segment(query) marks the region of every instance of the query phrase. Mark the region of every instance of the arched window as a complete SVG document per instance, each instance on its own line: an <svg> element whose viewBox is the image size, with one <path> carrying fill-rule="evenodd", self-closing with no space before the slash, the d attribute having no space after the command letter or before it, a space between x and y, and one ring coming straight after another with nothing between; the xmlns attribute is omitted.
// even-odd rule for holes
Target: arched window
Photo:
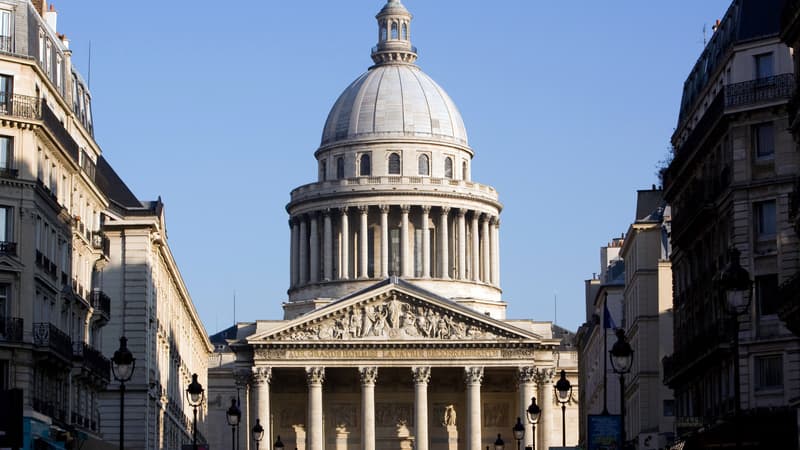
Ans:
<svg viewBox="0 0 800 450"><path fill-rule="evenodd" d="M398 26L397 22L393 22L391 26L391 39L393 40L397 40L398 38Z"/></svg>
<svg viewBox="0 0 800 450"><path fill-rule="evenodd" d="M404 40L408 40L408 28L407 24L404 23L402 26L402 39Z"/></svg>
<svg viewBox="0 0 800 450"><path fill-rule="evenodd" d="M324 159L320 161L319 171L320 171L319 177L320 181L326 181L326 179L327 173L326 175L327 169L326 160Z"/></svg>
<svg viewBox="0 0 800 450"><path fill-rule="evenodd" d="M465 160L462 164L462 179L464 180L468 180L468 166L466 161Z"/></svg>
<svg viewBox="0 0 800 450"><path fill-rule="evenodd" d="M390 153L388 161L388 173L391 175L401 175L401 161L399 153Z"/></svg>
<svg viewBox="0 0 800 450"><path fill-rule="evenodd" d="M451 157L446 157L444 164L444 174L445 178L453 178L453 161Z"/></svg>
<svg viewBox="0 0 800 450"><path fill-rule="evenodd" d="M336 160L336 173L337 179L343 179L344 177L344 158L339 156Z"/></svg>
<svg viewBox="0 0 800 450"><path fill-rule="evenodd" d="M386 41L387 39L387 28L385 23L381 26L380 35L380 40L382 41Z"/></svg>
<svg viewBox="0 0 800 450"><path fill-rule="evenodd" d="M419 175L423 175L427 176L430 175L430 170L429 157L424 154L419 156L418 163L418 171Z"/></svg>
<svg viewBox="0 0 800 450"><path fill-rule="evenodd" d="M362 154L359 161L359 172L360 176L371 176L371 160L369 154Z"/></svg>

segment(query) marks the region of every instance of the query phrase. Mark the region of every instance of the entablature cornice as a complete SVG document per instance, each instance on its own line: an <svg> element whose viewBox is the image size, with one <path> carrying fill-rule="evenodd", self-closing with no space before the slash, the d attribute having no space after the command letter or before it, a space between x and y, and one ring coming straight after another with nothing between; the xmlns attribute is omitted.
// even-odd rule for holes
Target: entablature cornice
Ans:
<svg viewBox="0 0 800 450"><path fill-rule="evenodd" d="M436 191L424 191L411 189L405 190L394 190L388 188L383 190L339 192L331 193L309 194L306 198L294 199L286 206L286 211L293 215L310 213L324 210L328 208L355 207L362 206L396 205L407 204L413 206L422 206L436 207L446 204L458 209L469 209L488 214L499 214L503 208L503 204L495 198L480 197L467 193L459 193ZM376 198L384 198L379 201L371 200ZM348 199L352 199L352 204L348 203Z"/></svg>

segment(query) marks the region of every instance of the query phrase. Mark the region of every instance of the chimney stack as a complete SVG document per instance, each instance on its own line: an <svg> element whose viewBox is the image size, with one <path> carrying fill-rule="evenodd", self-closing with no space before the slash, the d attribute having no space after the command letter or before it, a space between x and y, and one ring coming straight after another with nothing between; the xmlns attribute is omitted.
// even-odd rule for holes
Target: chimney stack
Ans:
<svg viewBox="0 0 800 450"><path fill-rule="evenodd" d="M44 19L47 24L54 33L57 32L57 13L55 9L53 4L49 4L49 8L44 15Z"/></svg>

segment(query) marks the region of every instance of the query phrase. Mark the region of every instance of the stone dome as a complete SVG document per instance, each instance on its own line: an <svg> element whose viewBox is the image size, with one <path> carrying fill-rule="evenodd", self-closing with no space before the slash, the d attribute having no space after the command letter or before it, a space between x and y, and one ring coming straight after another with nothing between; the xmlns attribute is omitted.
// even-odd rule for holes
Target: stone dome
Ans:
<svg viewBox="0 0 800 450"><path fill-rule="evenodd" d="M468 142L466 130L460 112L445 91L416 65L401 63L376 65L356 79L340 96L329 113L323 132L321 145L325 146L337 142L383 138L407 137L421 139L439 140L466 146Z"/></svg>

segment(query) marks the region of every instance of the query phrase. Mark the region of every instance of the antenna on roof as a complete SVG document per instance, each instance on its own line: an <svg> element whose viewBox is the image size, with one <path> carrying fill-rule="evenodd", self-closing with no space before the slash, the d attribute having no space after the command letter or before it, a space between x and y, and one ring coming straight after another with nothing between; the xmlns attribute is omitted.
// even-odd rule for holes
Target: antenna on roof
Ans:
<svg viewBox="0 0 800 450"><path fill-rule="evenodd" d="M703 40L703 46L705 47L707 43L707 26L704 22L702 30Z"/></svg>
<svg viewBox="0 0 800 450"><path fill-rule="evenodd" d="M233 324L235 327L236 323L236 293L234 289L233 294Z"/></svg>
<svg viewBox="0 0 800 450"><path fill-rule="evenodd" d="M88 66L87 75L88 79L87 84L88 82L88 87L91 91L91 59L92 51L91 40L89 40L88 51Z"/></svg>

